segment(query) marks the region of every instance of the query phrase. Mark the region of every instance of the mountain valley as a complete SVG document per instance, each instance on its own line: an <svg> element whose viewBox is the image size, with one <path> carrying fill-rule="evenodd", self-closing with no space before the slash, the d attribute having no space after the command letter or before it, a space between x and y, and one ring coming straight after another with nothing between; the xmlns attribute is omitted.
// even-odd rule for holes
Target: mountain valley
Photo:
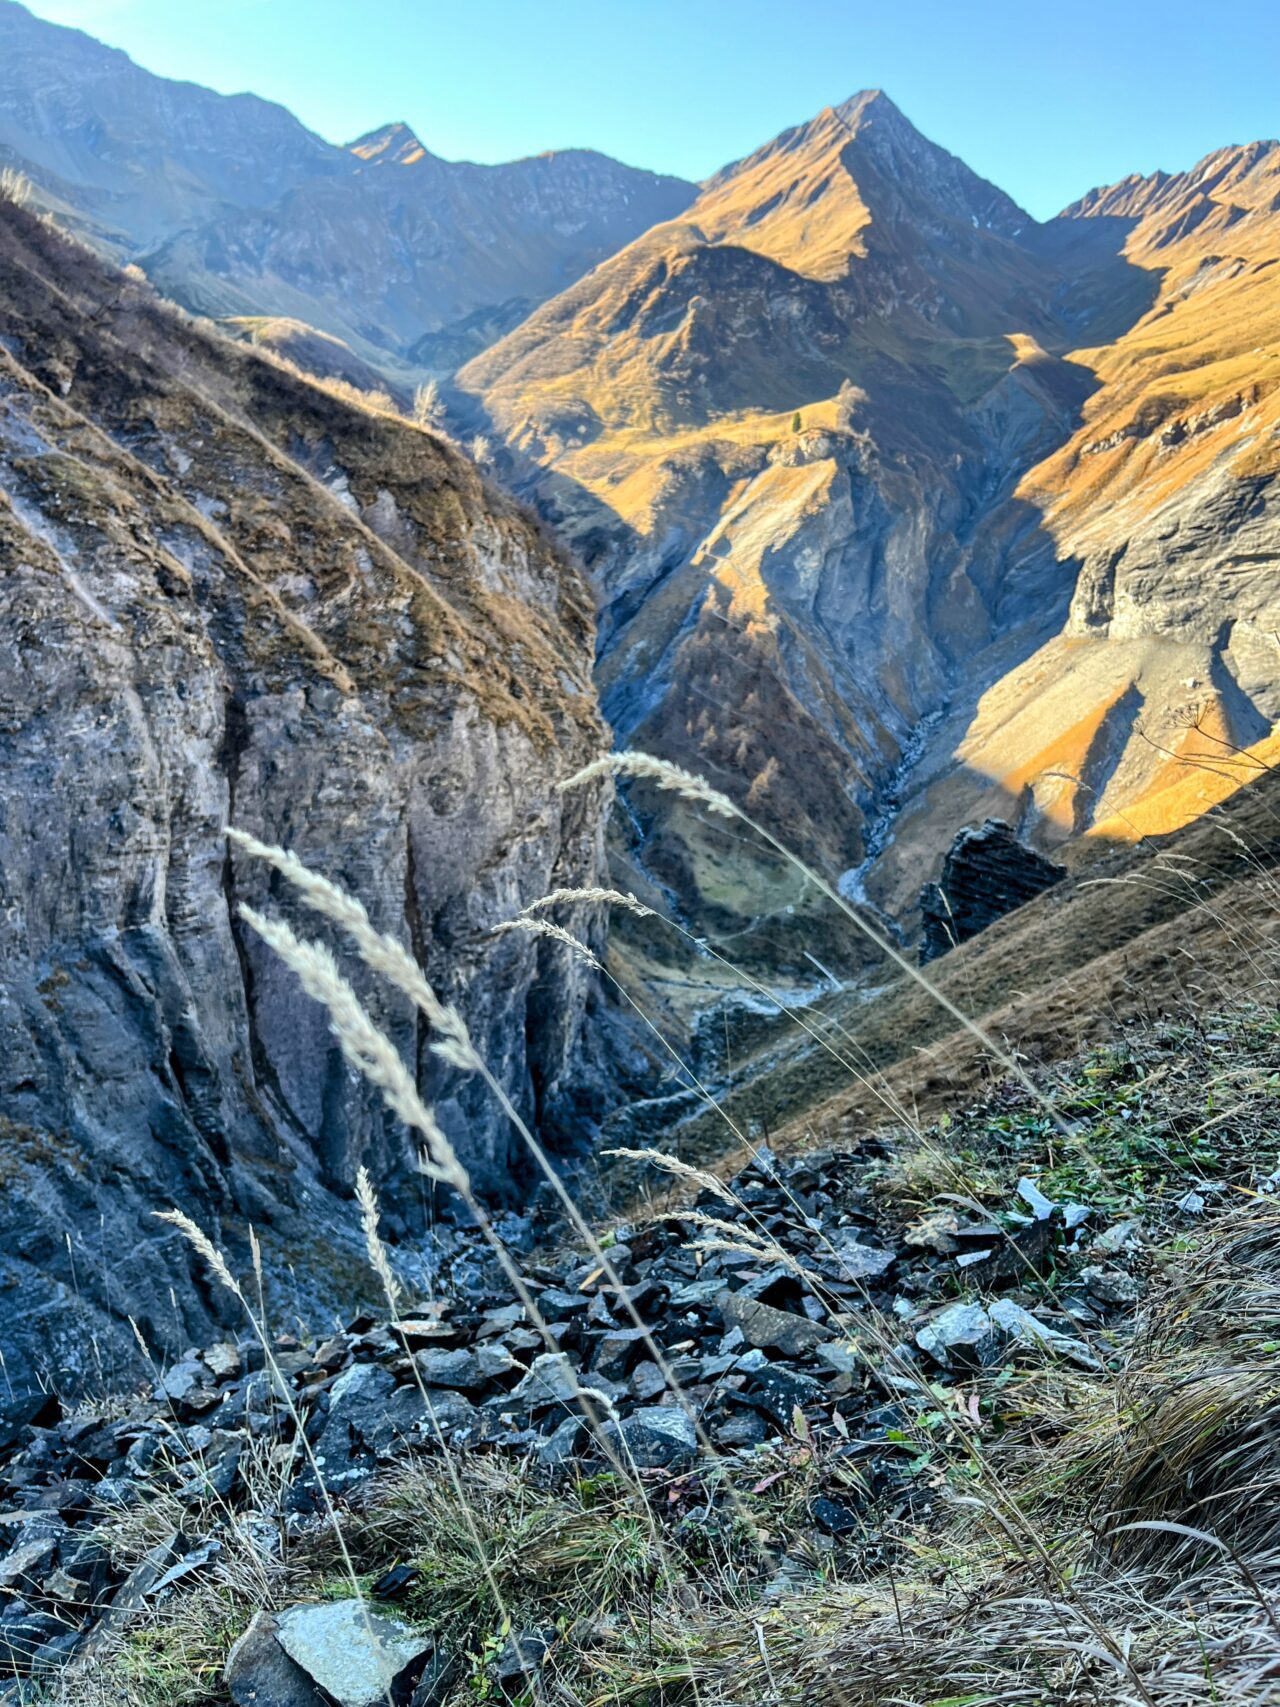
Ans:
<svg viewBox="0 0 1280 1707"><path fill-rule="evenodd" d="M457 380L509 444L515 472L590 566L601 597L599 683L615 737L704 772L908 928L920 889L958 828L996 813L1046 848L1176 829L1222 793L1275 752L1280 581L1277 577L1279 145L1225 149L1188 172L1098 190L1043 227L920 135L884 95L872 92L819 116L712 179L685 216L643 236L460 371ZM644 861L695 912L739 933L757 931L772 858L730 847L689 813L645 842Z"/></svg>
<svg viewBox="0 0 1280 1707"><path fill-rule="evenodd" d="M1049 943L1068 982L1129 949L1119 922L1066 900L1175 856L1199 818L1280 757L1280 144L1227 146L1194 167L1095 189L1043 224L922 134L882 91L866 91L789 130L697 186L574 150L491 167L441 161L402 123L336 148L269 102L165 82L108 48L0 0L0 159L27 181L0 205L0 530L7 594L0 872L6 919L1 1118L15 1155L3 1259L36 1324L69 1296L57 1226L85 1227L95 1169L113 1178L109 1233L128 1252L155 1241L144 1215L177 1185L235 1238L255 1220L294 1254L307 1216L336 1228L360 1159L405 1203L391 1231L411 1238L427 1214L404 1142L370 1090L355 1088L314 1012L240 931L234 905L263 885L218 839L227 818L315 860L416 951L492 1057L500 1086L561 1158L599 1138L705 1134L694 1070L770 1132L800 1120L835 1088L795 1026L798 1009L862 1036L878 1070L897 1073L938 1026L907 1002L883 950L915 960L930 893L932 952L946 943L946 897L934 888L957 834L995 818L1066 881L1015 915L1040 947L1000 959L1001 926L938 961L931 976L1011 1030L1018 964L1045 969L1026 1047L1051 1048ZM519 1198L529 1169L499 1108L443 1069L408 1015L382 1017L489 1197ZM613 740L702 774L840 888L851 919L766 840L638 779L581 797L554 786ZM578 899L555 917L606 959L602 986L562 940L488 934L548 889L598 890L607 873L686 934ZM83 1319L121 1350L120 1311L163 1308L154 1278L138 1297L85 1295ZM1167 919L1133 913L1154 982ZM442 378L437 413L404 420L415 385ZM1099 920L1069 952L1053 934L1058 916Z"/></svg>

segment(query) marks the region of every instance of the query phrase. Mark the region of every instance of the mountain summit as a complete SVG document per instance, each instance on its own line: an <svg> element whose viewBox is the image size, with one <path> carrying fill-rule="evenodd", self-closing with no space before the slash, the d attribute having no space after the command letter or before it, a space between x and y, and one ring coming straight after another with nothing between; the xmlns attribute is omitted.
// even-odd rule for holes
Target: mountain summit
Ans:
<svg viewBox="0 0 1280 1707"><path fill-rule="evenodd" d="M428 151L409 125L399 120L372 130L348 145L349 152L367 164L415 165L428 155Z"/></svg>
<svg viewBox="0 0 1280 1707"><path fill-rule="evenodd" d="M881 91L868 91L791 129L711 178L686 214L643 235L462 370L459 379L502 433L543 503L591 562L602 602L600 684L618 738L707 773L897 916L906 917L955 829L985 815L1017 820L1046 850L1091 832L1124 835L1126 821L1174 828L1230 782L1186 775L1197 758L1268 741L1280 711L1274 672L1277 435L1280 400L1280 181L1273 144L1220 151L1192 169L1097 190L1045 227L917 130ZM666 814L667 825L641 858L698 909L715 904L725 928L774 936L779 920L758 917L764 866Z"/></svg>
<svg viewBox="0 0 1280 1707"><path fill-rule="evenodd" d="M933 231L954 221L1013 237L1034 222L1005 195L976 175L954 156L926 139L881 90L864 91L789 131L708 179L692 216L709 237L736 241L809 277L830 278L843 275L852 259L865 253L872 227L914 218L922 230Z"/></svg>

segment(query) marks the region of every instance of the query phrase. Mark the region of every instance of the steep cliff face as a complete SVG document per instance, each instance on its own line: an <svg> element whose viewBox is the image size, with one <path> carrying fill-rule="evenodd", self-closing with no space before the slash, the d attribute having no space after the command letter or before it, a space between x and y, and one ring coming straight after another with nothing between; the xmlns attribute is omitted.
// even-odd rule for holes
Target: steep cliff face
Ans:
<svg viewBox="0 0 1280 1707"><path fill-rule="evenodd" d="M588 594L566 559L449 446L398 420L350 409L251 352L204 332L25 213L0 206L0 562L0 1118L6 1179L0 1210L0 1341L11 1369L59 1368L64 1385L130 1350L117 1324L134 1313L155 1344L180 1351L217 1303L188 1281L186 1255L157 1234L149 1212L175 1202L233 1240L252 1221L308 1284L349 1216L338 1207L361 1160L379 1177L394 1227L409 1231L424 1210L407 1137L342 1065L318 1011L235 919L237 901L289 910L258 867L230 858L219 831L227 821L289 846L362 897L376 922L411 944L442 993L459 1004L492 1067L553 1144L579 1136L589 1089L573 1071L587 990L581 970L556 947L488 933L546 886L592 881L600 869L602 801L557 795L554 782L604 742L590 677L592 629ZM356 978L379 1019L411 1060L482 1189L512 1191L520 1168L507 1125L478 1087L435 1061L410 1010Z"/></svg>

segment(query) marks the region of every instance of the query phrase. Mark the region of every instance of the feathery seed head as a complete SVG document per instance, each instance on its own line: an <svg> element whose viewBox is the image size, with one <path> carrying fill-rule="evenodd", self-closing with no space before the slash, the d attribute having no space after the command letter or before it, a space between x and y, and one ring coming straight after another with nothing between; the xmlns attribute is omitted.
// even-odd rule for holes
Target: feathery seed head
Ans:
<svg viewBox="0 0 1280 1707"><path fill-rule="evenodd" d="M248 854L269 864L294 886L304 904L341 926L351 937L362 960L374 972L385 977L423 1012L431 1025L456 1044L458 1057L470 1051L464 1070L474 1070L479 1064L463 1019L452 1006L440 1002L413 956L396 938L375 929L361 901L303 864L295 853L263 842L230 826L225 832L229 839Z"/></svg>
<svg viewBox="0 0 1280 1707"><path fill-rule="evenodd" d="M563 928L545 920L524 915L505 921L493 927L492 935L510 931L518 931L559 941L577 953L590 968L599 970L601 963L589 947Z"/></svg>
<svg viewBox="0 0 1280 1707"><path fill-rule="evenodd" d="M597 887L576 889L570 888L557 889L529 903L521 909L522 915L563 904L586 903L600 903L624 908L641 917L654 916L654 910L640 903L633 893Z"/></svg>
<svg viewBox="0 0 1280 1707"><path fill-rule="evenodd" d="M748 1227L694 1210L680 1210L679 1219L705 1229L722 1234L726 1237L751 1246L755 1255L768 1254L773 1255L776 1242Z"/></svg>
<svg viewBox="0 0 1280 1707"><path fill-rule="evenodd" d="M654 782L660 789L669 790L707 807L711 811L727 817L741 817L739 810L727 796L712 787L706 780L679 766L651 755L633 751L622 751L604 755L558 785L560 791L569 791L605 775L636 777Z"/></svg>
<svg viewBox="0 0 1280 1707"><path fill-rule="evenodd" d="M713 1175L684 1162L672 1155L653 1150L618 1147L601 1152L604 1156L619 1157L651 1164L674 1176L696 1185L730 1206L738 1207L738 1200L725 1183Z"/></svg>
<svg viewBox="0 0 1280 1707"><path fill-rule="evenodd" d="M379 1214L375 1190L366 1168L361 1164L356 1176L356 1194L361 1212L361 1225L370 1262L382 1285L391 1309L395 1312L402 1290L400 1283L392 1271L388 1255L379 1232Z"/></svg>
<svg viewBox="0 0 1280 1707"><path fill-rule="evenodd" d="M199 1225L190 1218L178 1210L155 1212L155 1218L177 1228L205 1261L220 1283L243 1302L242 1290L229 1268L226 1259Z"/></svg>
<svg viewBox="0 0 1280 1707"><path fill-rule="evenodd" d="M248 905L240 905L240 915L299 978L305 991L328 1010L331 1030L350 1065L381 1090L385 1102L400 1119L423 1137L431 1176L462 1191L469 1187L468 1177L429 1108L421 1101L414 1079L392 1044L370 1019L352 989L340 973L329 951L321 943L300 941L284 922L269 920Z"/></svg>

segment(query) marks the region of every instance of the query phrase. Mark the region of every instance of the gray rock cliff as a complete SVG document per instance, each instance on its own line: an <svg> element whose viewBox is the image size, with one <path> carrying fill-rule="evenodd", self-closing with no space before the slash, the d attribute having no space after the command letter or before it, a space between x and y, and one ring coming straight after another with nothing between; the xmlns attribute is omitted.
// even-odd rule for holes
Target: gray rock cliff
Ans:
<svg viewBox="0 0 1280 1707"><path fill-rule="evenodd" d="M31 216L0 205L0 766L0 1343L9 1369L72 1387L130 1356L129 1313L152 1345L178 1353L221 1309L151 1211L176 1204L237 1248L249 1222L276 1244L276 1273L294 1268L306 1296L331 1295L357 1165L377 1176L393 1233L420 1228L425 1204L408 1137L344 1066L318 1009L235 917L244 900L319 932L260 867L229 855L220 830L229 821L290 848L362 898L376 923L411 945L514 1099L554 1145L578 1139L587 1113L574 1048L589 993L585 972L558 946L489 932L548 886L594 880L601 864L602 798L556 793L555 782L604 744L590 673L592 627L588 597L573 567L449 445L397 419L355 410L248 351L201 329ZM480 1188L499 1198L515 1190L521 1161L506 1123L479 1084L439 1064L407 1004L374 987L344 955L356 985L420 1078Z"/></svg>

